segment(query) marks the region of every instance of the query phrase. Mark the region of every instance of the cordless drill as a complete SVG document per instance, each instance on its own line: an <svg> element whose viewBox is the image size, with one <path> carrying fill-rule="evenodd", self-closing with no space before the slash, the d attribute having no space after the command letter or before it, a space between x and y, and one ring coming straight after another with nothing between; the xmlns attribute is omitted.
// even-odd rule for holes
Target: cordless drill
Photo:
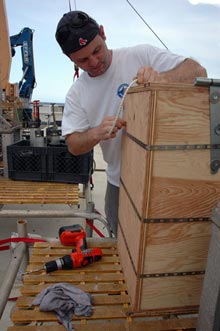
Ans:
<svg viewBox="0 0 220 331"><path fill-rule="evenodd" d="M46 262L43 268L47 273L63 269L63 270L74 269L86 266L92 263L101 259L102 255L102 250L99 248L89 248L80 251L80 250L71 253L62 257L52 261Z"/></svg>
<svg viewBox="0 0 220 331"><path fill-rule="evenodd" d="M60 242L64 245L75 246L71 253L55 260L50 261L45 263L42 268L23 273L25 275L43 270L46 270L47 273L52 272L58 270L63 270L74 269L86 266L96 261L99 261L102 257L102 250L99 248L87 248L86 235L85 231L83 229L78 223L74 225L61 227L59 230L59 234Z"/></svg>
<svg viewBox="0 0 220 331"><path fill-rule="evenodd" d="M74 246L76 247L76 251L83 250L87 249L86 234L82 226L78 224L73 224L75 225L68 226L64 226L59 229L59 237L61 244L69 246Z"/></svg>
<svg viewBox="0 0 220 331"><path fill-rule="evenodd" d="M87 248L86 234L82 226L78 224L68 226L64 226L59 229L59 237L60 241L63 245L70 246L75 246L71 253L55 260L50 261L46 263L43 268L48 273L53 271L65 269L65 270L69 269L73 269L86 266L92 263L101 259L102 255L102 250L99 248Z"/></svg>

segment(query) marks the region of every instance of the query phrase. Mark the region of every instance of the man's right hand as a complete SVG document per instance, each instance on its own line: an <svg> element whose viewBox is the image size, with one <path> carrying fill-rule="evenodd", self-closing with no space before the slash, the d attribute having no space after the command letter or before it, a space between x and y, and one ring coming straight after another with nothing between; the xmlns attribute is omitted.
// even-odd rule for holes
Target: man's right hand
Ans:
<svg viewBox="0 0 220 331"><path fill-rule="evenodd" d="M66 140L68 147L69 151L74 155L79 155L85 153L89 151L102 140L108 140L116 137L118 130L119 130L126 126L126 121L120 118L118 118L114 126L115 118L115 116L109 116L104 118L100 125L96 126L98 127L91 128L83 132L75 132L71 134L67 135ZM111 130L113 125L114 125L113 129L111 134L109 134L110 130Z"/></svg>
<svg viewBox="0 0 220 331"><path fill-rule="evenodd" d="M109 116L105 118L104 119L101 123L97 128L98 132L98 136L100 140L106 140L110 139L115 138L118 131L119 130L126 126L126 121L120 118L118 118L115 124L115 126L114 124L115 120L115 117L113 116ZM110 131L112 131L111 133L110 135ZM114 125L114 127L112 126Z"/></svg>

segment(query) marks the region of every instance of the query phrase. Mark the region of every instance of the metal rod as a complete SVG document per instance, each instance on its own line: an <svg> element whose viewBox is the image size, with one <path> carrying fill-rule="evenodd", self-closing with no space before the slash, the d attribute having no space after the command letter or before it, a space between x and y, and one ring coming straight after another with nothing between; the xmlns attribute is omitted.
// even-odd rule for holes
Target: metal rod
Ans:
<svg viewBox="0 0 220 331"><path fill-rule="evenodd" d="M87 205L86 209L87 207L86 211L89 213L93 213L94 211L94 202L90 201L88 201ZM93 231L92 227L90 226L86 223L86 236L88 237L92 237ZM92 224L94 224L93 220L90 220Z"/></svg>
<svg viewBox="0 0 220 331"><path fill-rule="evenodd" d="M54 210L0 210L0 218L39 218L43 217L50 218L81 218L92 220L97 220L103 223L107 230L110 238L112 235L111 231L106 219L101 215L97 213L79 212L73 212L72 210L68 210L64 211L58 210L52 211Z"/></svg>
<svg viewBox="0 0 220 331"><path fill-rule="evenodd" d="M29 217L33 218L50 217L48 218L61 217L78 217L85 218L94 219L100 216L100 215L95 213L79 212L74 212L71 210L65 210L67 211L61 210L2 210L4 209L0 210L0 218L3 217L7 217L12 218L17 217L22 218Z"/></svg>
<svg viewBox="0 0 220 331"><path fill-rule="evenodd" d="M14 251L13 257L8 268L0 289L0 299L1 297L0 304L0 318L1 318L8 300L9 296L15 280L18 270L23 258L25 251L26 248L24 243L19 243L16 247Z"/></svg>
<svg viewBox="0 0 220 331"><path fill-rule="evenodd" d="M201 77L196 77L194 83L194 85L199 86L212 86L210 85L216 86L220 86L220 79L216 79Z"/></svg>
<svg viewBox="0 0 220 331"><path fill-rule="evenodd" d="M92 201L92 196L91 192L90 185L91 184L87 183L85 184L84 185L84 189L85 193L86 203L87 204Z"/></svg>
<svg viewBox="0 0 220 331"><path fill-rule="evenodd" d="M17 222L17 228L18 236L24 238L28 236L27 225L27 221L23 219L22 219L18 221ZM25 244L26 250L24 255L24 259L22 265L22 269L25 271L28 264L29 258L29 251L28 246L29 245Z"/></svg>

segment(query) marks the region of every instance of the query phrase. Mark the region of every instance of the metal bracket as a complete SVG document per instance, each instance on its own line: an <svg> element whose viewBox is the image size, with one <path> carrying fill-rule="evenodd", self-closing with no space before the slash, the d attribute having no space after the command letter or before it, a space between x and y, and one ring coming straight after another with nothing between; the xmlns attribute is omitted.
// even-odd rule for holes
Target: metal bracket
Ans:
<svg viewBox="0 0 220 331"><path fill-rule="evenodd" d="M197 77L195 81L195 85L204 86L209 86L210 88L210 144L212 145L216 145L220 144L220 79L216 79L204 78ZM210 152L210 169L212 174L216 174L218 171L220 167L220 153L219 149L211 149Z"/></svg>

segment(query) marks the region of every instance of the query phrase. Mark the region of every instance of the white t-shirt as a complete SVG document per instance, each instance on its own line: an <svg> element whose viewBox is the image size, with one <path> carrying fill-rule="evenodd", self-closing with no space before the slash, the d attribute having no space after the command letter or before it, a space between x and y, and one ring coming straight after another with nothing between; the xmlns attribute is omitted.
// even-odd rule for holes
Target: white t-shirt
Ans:
<svg viewBox="0 0 220 331"><path fill-rule="evenodd" d="M63 136L76 132L82 132L90 128L98 126L106 116L116 115L122 97L121 92L123 84L129 85L136 75L139 68L143 66L148 66L152 67L159 72L164 72L174 68L186 59L185 57L170 53L169 51L161 49L148 45L139 45L137 46L113 50L112 63L106 72L100 76L96 77L91 77L84 71L69 90L66 98L62 123L62 132ZM120 176L120 160L121 140L122 130L119 130L116 138L100 142L104 160L106 161L108 166L106 171L108 181L115 186L119 186Z"/></svg>

